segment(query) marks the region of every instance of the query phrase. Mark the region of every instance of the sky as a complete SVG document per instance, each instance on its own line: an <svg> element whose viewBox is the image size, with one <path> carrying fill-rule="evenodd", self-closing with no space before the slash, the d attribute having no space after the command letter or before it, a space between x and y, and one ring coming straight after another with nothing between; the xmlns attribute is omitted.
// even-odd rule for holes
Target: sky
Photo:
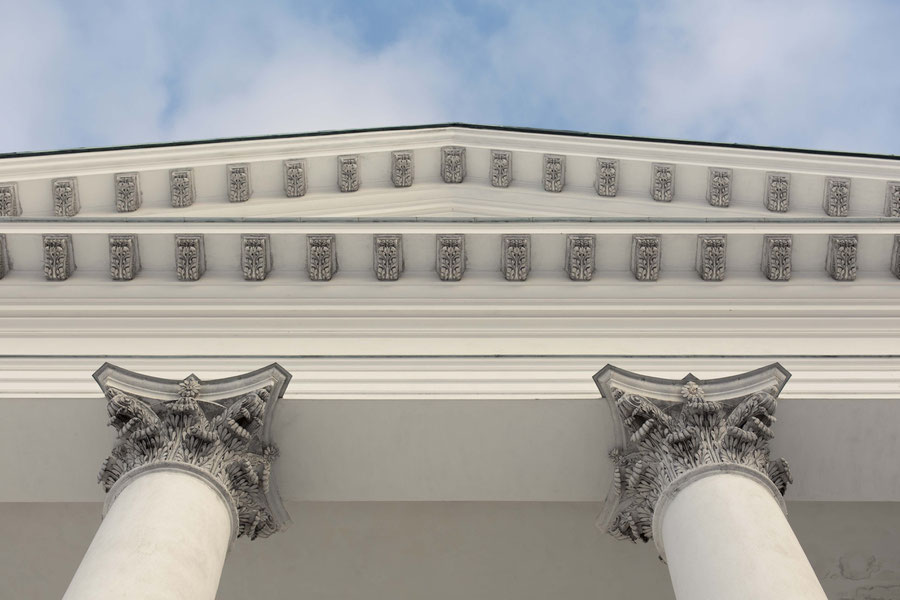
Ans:
<svg viewBox="0 0 900 600"><path fill-rule="evenodd" d="M319 0L315 2L203 0L92 1L88 0L0 0L0 83L0 153L446 122L532 127L639 136L891 154L900 153L900 0L642 0L529 2L525 0Z"/></svg>

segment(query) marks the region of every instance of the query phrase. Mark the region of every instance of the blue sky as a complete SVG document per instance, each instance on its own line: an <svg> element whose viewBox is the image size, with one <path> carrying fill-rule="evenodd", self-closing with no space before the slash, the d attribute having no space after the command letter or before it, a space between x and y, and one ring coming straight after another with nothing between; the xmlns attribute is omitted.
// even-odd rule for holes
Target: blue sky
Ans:
<svg viewBox="0 0 900 600"><path fill-rule="evenodd" d="M0 63L0 115L0 152L123 144L454 121L563 129L629 135L900 154L900 1L761 0L583 1L532 2L509 0L256 2L151 0L147 2L67 0L0 0L4 49Z"/></svg>

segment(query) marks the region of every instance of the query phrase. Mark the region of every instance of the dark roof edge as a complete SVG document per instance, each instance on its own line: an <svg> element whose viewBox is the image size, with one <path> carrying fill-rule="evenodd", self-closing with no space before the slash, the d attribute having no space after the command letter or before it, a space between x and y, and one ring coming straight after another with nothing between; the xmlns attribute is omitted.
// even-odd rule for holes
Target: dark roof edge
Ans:
<svg viewBox="0 0 900 600"><path fill-rule="evenodd" d="M545 134L584 138L662 143L702 147L742 149L796 153L814 155L893 160L900 160L900 155L808 149L746 144L661 138L595 133L527 127L474 124L458 122L336 130L325 130L312 132L209 139L98 147L90 147L43 151L0 153L0 159L61 155L95 152L159 148L237 142L317 137L331 135L448 128L453 127L476 130Z"/></svg>

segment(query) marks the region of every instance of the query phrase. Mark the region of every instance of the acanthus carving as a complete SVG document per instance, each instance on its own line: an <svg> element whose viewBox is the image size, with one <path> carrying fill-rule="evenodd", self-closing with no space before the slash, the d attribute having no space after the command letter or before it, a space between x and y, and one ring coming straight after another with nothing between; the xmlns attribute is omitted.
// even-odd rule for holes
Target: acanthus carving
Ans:
<svg viewBox="0 0 900 600"><path fill-rule="evenodd" d="M175 240L176 276L179 281L198 281L206 270L204 237L200 234L177 234Z"/></svg>
<svg viewBox="0 0 900 600"><path fill-rule="evenodd" d="M531 265L531 236L527 235L503 235L501 239L501 257L502 263L501 267L504 274L505 279L509 281L525 281L530 273Z"/></svg>
<svg viewBox="0 0 900 600"><path fill-rule="evenodd" d="M828 216L839 217L843 217L848 216L849 212L851 180L849 178L831 177L826 177L825 184L823 206L824 210Z"/></svg>
<svg viewBox="0 0 900 600"><path fill-rule="evenodd" d="M194 183L193 170L189 168L183 168L179 169L172 169L169 174L170 184L170 198L172 206L178 208L190 206L193 204L195 197L195 187Z"/></svg>
<svg viewBox="0 0 900 600"><path fill-rule="evenodd" d="M720 281L724 280L726 273L726 253L727 239L725 235L699 235L697 242L696 269L702 280L709 281Z"/></svg>
<svg viewBox="0 0 900 600"><path fill-rule="evenodd" d="M767 210L774 212L788 212L790 201L790 174L786 173L772 172L766 173L766 184L764 202Z"/></svg>
<svg viewBox="0 0 900 600"><path fill-rule="evenodd" d="M437 252L436 250L437 262L436 269L440 280L445 281L460 281L465 271L465 237L461 234L446 234L437 236Z"/></svg>
<svg viewBox="0 0 900 600"><path fill-rule="evenodd" d="M675 164L653 163L651 166L652 175L651 194L652 199L658 202L672 202L674 195Z"/></svg>
<svg viewBox="0 0 900 600"><path fill-rule="evenodd" d="M116 212L130 212L135 211L141 206L142 200L142 195L138 173L134 172L130 173L116 173L115 178Z"/></svg>
<svg viewBox="0 0 900 600"><path fill-rule="evenodd" d="M291 159L283 161L283 168L284 190L287 197L301 197L306 194L308 185L307 180L307 164L305 159Z"/></svg>
<svg viewBox="0 0 900 600"><path fill-rule="evenodd" d="M826 261L826 270L833 279L839 281L855 281L857 274L857 257L858 239L856 235L830 235L828 239L828 247Z"/></svg>
<svg viewBox="0 0 900 600"><path fill-rule="evenodd" d="M762 270L767 279L774 281L787 281L791 278L792 262L792 235L764 235L763 244Z"/></svg>
<svg viewBox="0 0 900 600"><path fill-rule="evenodd" d="M199 467L224 486L233 501L237 511L239 531L237 535L251 538L266 537L279 530L279 525L267 502L271 475L271 466L278 453L275 447L262 441L261 435L272 387L266 386L236 397L210 402L198 400L201 382L192 374L182 382L178 399L153 403L113 387L107 388L109 424L117 430L117 439L113 450L100 469L98 480L107 493L123 475L136 468L156 463L177 462Z"/></svg>
<svg viewBox="0 0 900 600"><path fill-rule="evenodd" d="M609 197L613 197L617 195L617 189L619 166L619 161L614 159L608 159L598 158L596 162L595 190L599 196Z"/></svg>
<svg viewBox="0 0 900 600"><path fill-rule="evenodd" d="M19 201L17 183L12 182L8 183L0 183L0 217L13 217L21 215L21 207Z"/></svg>
<svg viewBox="0 0 900 600"><path fill-rule="evenodd" d="M308 234L307 239L307 266L309 279L313 281L330 281L338 269L336 239L333 234Z"/></svg>
<svg viewBox="0 0 900 600"><path fill-rule="evenodd" d="M571 234L567 236L566 245L566 272L570 279L574 281L590 281L593 275L595 262L595 244L596 236L592 234Z"/></svg>
<svg viewBox="0 0 900 600"><path fill-rule="evenodd" d="M886 183L885 202L885 215L889 217L900 217L900 181L890 181Z"/></svg>
<svg viewBox="0 0 900 600"><path fill-rule="evenodd" d="M610 454L614 464L614 489L620 501L608 532L620 539L645 542L652 539L653 514L660 496L679 477L706 465L743 465L768 478L783 495L792 478L786 460L770 460L769 443L773 436L772 428L778 390L774 388L754 392L747 395L713 401L705 400L703 388L694 380L687 379L680 388L683 401L661 400L627 392L615 387L611 388L618 414L623 423L626 437L624 447L615 449Z"/></svg>
<svg viewBox="0 0 900 600"><path fill-rule="evenodd" d="M466 151L465 147L455 146L443 146L441 149L441 177L445 183L462 183L466 175Z"/></svg>
<svg viewBox="0 0 900 600"><path fill-rule="evenodd" d="M543 186L545 191L557 193L563 190L565 183L565 177L566 157L561 155L549 154L543 154Z"/></svg>
<svg viewBox="0 0 900 600"><path fill-rule="evenodd" d="M110 275L113 281L128 281L134 279L141 267L139 255L138 240L137 235L109 235L109 253Z"/></svg>
<svg viewBox="0 0 900 600"><path fill-rule="evenodd" d="M75 177L60 178L53 179L51 183L54 203L54 214L58 217L71 217L77 215L80 209L77 181Z"/></svg>
<svg viewBox="0 0 900 600"><path fill-rule="evenodd" d="M512 180L512 152L508 151L495 150L491 150L491 185L494 187L509 187Z"/></svg>
<svg viewBox="0 0 900 600"><path fill-rule="evenodd" d="M395 151L391 153L391 179L394 186L399 188L412 186L414 178L414 160L412 151Z"/></svg>
<svg viewBox="0 0 900 600"><path fill-rule="evenodd" d="M895 277L900 278L900 235L895 235L894 237L891 258L890 268Z"/></svg>
<svg viewBox="0 0 900 600"><path fill-rule="evenodd" d="M357 155L345 155L337 157L338 167L338 187L340 192L347 193L359 191L360 186L359 161Z"/></svg>
<svg viewBox="0 0 900 600"><path fill-rule="evenodd" d="M252 194L250 175L250 163L228 164L226 168L228 176L228 201L234 203L248 201Z"/></svg>
<svg viewBox="0 0 900 600"><path fill-rule="evenodd" d="M374 271L377 279L381 281L394 281L398 280L403 269L402 235L374 235Z"/></svg>
<svg viewBox="0 0 900 600"><path fill-rule="evenodd" d="M54 234L42 236L43 252L43 266L46 279L53 281L62 281L68 279L74 272L76 267L74 259L74 253L72 237L70 234Z"/></svg>
<svg viewBox="0 0 900 600"><path fill-rule="evenodd" d="M265 280L272 268L272 255L269 234L242 234L241 239L241 264L244 280L260 281Z"/></svg>
<svg viewBox="0 0 900 600"><path fill-rule="evenodd" d="M656 281L659 277L661 261L661 241L659 235L634 235L632 239L632 251L631 270L635 278L640 281Z"/></svg>
<svg viewBox="0 0 900 600"><path fill-rule="evenodd" d="M732 169L726 168L711 167L708 171L707 202L712 206L719 207L726 207L730 204L732 184Z"/></svg>
<svg viewBox="0 0 900 600"><path fill-rule="evenodd" d="M9 272L11 265L10 265L6 235L4 234L0 234L0 279L4 278Z"/></svg>

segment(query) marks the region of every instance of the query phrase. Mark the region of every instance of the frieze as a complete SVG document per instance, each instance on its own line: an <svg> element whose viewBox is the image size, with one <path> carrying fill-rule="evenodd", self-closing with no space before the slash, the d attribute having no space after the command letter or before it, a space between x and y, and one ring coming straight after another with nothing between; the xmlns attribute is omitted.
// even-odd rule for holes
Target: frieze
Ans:
<svg viewBox="0 0 900 600"><path fill-rule="evenodd" d="M568 234L566 240L566 265L565 270L569 278L574 281L590 281L593 276L595 264L595 252L596 236L592 234Z"/></svg>
<svg viewBox="0 0 900 600"><path fill-rule="evenodd" d="M707 194L706 195L708 203L712 206L719 207L726 207L730 204L732 189L732 178L733 172L731 168L711 167L708 170Z"/></svg>
<svg viewBox="0 0 900 600"><path fill-rule="evenodd" d="M399 279L404 267L402 241L402 235L374 235L374 270L376 278L380 281L395 281Z"/></svg>
<svg viewBox="0 0 900 600"><path fill-rule="evenodd" d="M272 269L272 256L270 238L269 234L241 234L241 266L244 279L250 281L264 281Z"/></svg>
<svg viewBox="0 0 900 600"><path fill-rule="evenodd" d="M543 165L543 186L545 191L556 193L562 192L565 184L566 157L561 155L551 154L544 154L542 159Z"/></svg>
<svg viewBox="0 0 900 600"><path fill-rule="evenodd" d="M131 234L126 235L114 234L108 236L110 276L113 281L128 281L133 280L141 269L138 241L137 235Z"/></svg>
<svg viewBox="0 0 900 600"><path fill-rule="evenodd" d="M512 152L499 150L491 150L491 162L490 166L491 172L491 186L496 187L505 188L510 186L512 179Z"/></svg>
<svg viewBox="0 0 900 600"><path fill-rule="evenodd" d="M465 236L461 234L445 234L436 236L436 270L440 280L445 281L461 281L466 267L465 242Z"/></svg>
<svg viewBox="0 0 900 600"><path fill-rule="evenodd" d="M674 199L675 164L659 163L652 163L651 168L651 186L650 190L652 200L659 202L670 202Z"/></svg>
<svg viewBox="0 0 900 600"><path fill-rule="evenodd" d="M5 217L15 217L21 215L21 207L18 194L18 184L15 182L10 182L6 183L0 183L0 216Z"/></svg>
<svg viewBox="0 0 900 600"><path fill-rule="evenodd" d="M228 202L235 203L245 202L249 200L252 194L250 167L249 163L239 163L226 165L228 190Z"/></svg>
<svg viewBox="0 0 900 600"><path fill-rule="evenodd" d="M72 236L68 234L51 234L42 236L43 254L43 268L46 279L52 281L63 281L68 279L74 272L76 268Z"/></svg>
<svg viewBox="0 0 900 600"><path fill-rule="evenodd" d="M359 169L359 160L358 155L345 155L337 157L338 175L338 187L340 192L345 193L355 192L359 190L361 183Z"/></svg>
<svg viewBox="0 0 900 600"><path fill-rule="evenodd" d="M142 195L139 174L135 172L129 173L118 173L114 175L115 185L115 200L117 212L132 212L138 210L142 203Z"/></svg>
<svg viewBox="0 0 900 600"><path fill-rule="evenodd" d="M72 217L78 214L80 207L77 178L73 177L67 177L53 179L51 183L54 207L54 214L58 217Z"/></svg>
<svg viewBox="0 0 900 600"><path fill-rule="evenodd" d="M170 170L169 174L170 190L170 201L172 206L176 208L181 208L190 206L194 203L195 197L195 189L193 169L189 168L179 168Z"/></svg>
<svg viewBox="0 0 900 600"><path fill-rule="evenodd" d="M307 269L309 279L313 281L330 281L338 270L336 239L334 234L308 234L307 239Z"/></svg>
<svg viewBox="0 0 900 600"><path fill-rule="evenodd" d="M397 151L391 152L391 180L394 186L398 188L408 187L412 186L414 179L414 160L413 151Z"/></svg>
<svg viewBox="0 0 900 600"><path fill-rule="evenodd" d="M176 234L175 239L176 276L179 281L198 281L206 271L206 263L204 237L202 234Z"/></svg>
<svg viewBox="0 0 900 600"><path fill-rule="evenodd" d="M727 235L698 235L697 240L696 263L695 267L701 279L705 281L721 281L725 279L726 271L726 257Z"/></svg>
<svg viewBox="0 0 900 600"><path fill-rule="evenodd" d="M444 182L458 184L464 181L466 174L466 148L459 146L443 146L441 149L441 176Z"/></svg>
<svg viewBox="0 0 900 600"><path fill-rule="evenodd" d="M283 186L286 197L292 198L304 196L307 192L308 183L307 176L307 163L306 159L288 159L283 162Z"/></svg>
<svg viewBox="0 0 900 600"><path fill-rule="evenodd" d="M598 196L613 197L617 195L618 185L619 161L614 159L610 159L598 158L596 162L596 170L594 186Z"/></svg>
<svg viewBox="0 0 900 600"><path fill-rule="evenodd" d="M766 278L772 281L787 281L791 279L792 261L792 235L765 235L763 238L763 247L761 269Z"/></svg>
<svg viewBox="0 0 900 600"><path fill-rule="evenodd" d="M835 281L855 281L857 274L857 259L858 239L856 235L830 235L828 239L828 247L826 261L826 270Z"/></svg>
<svg viewBox="0 0 900 600"><path fill-rule="evenodd" d="M508 281L525 281L530 273L531 267L531 236L526 234L522 235L503 235L501 238L501 267L504 277Z"/></svg>
<svg viewBox="0 0 900 600"><path fill-rule="evenodd" d="M767 172L766 177L764 203L766 209L772 212L788 212L790 204L790 189L791 177L789 173L773 172Z"/></svg>
<svg viewBox="0 0 900 600"><path fill-rule="evenodd" d="M659 235L634 235L632 239L631 270L636 280L641 281L657 281L660 273L661 259L661 239Z"/></svg>
<svg viewBox="0 0 900 600"><path fill-rule="evenodd" d="M826 214L833 217L846 217L849 213L851 181L849 178L835 177L826 177L825 181L824 190L823 208Z"/></svg>

